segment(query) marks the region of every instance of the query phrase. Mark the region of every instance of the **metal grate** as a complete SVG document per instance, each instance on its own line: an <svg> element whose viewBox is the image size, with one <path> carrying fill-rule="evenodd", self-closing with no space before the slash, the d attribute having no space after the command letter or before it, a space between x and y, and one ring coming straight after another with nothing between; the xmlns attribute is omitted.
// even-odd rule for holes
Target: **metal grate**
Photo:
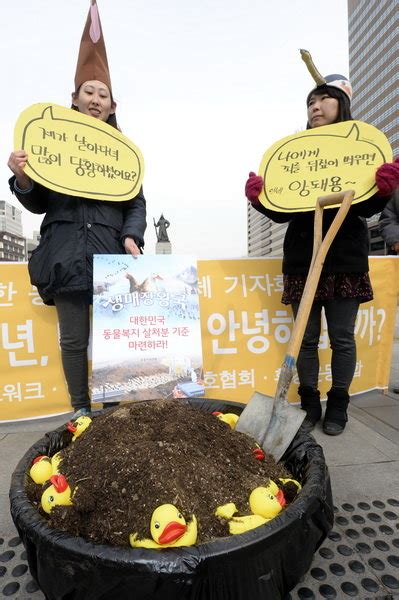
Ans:
<svg viewBox="0 0 399 600"><path fill-rule="evenodd" d="M32 578L28 569L26 553L19 537L14 537L7 539L0 537L0 581L1 597L8 597L20 600L43 600L44 596Z"/></svg>
<svg viewBox="0 0 399 600"><path fill-rule="evenodd" d="M399 500L389 499L385 501L376 500L354 504L344 503L339 508L335 507L335 526L322 546L315 555L310 569L304 578L284 600L307 600L356 598L360 600L391 600L399 598Z"/></svg>
<svg viewBox="0 0 399 600"><path fill-rule="evenodd" d="M390 600L399 599L399 500L389 499L385 501L360 502L353 504L345 503L335 510L335 526L322 546L316 553L310 569L303 579L284 600L342 600L346 598L356 598L360 600ZM19 537L7 539L0 537L0 587L2 596L22 600L43 600L44 596L29 573L25 552Z"/></svg>

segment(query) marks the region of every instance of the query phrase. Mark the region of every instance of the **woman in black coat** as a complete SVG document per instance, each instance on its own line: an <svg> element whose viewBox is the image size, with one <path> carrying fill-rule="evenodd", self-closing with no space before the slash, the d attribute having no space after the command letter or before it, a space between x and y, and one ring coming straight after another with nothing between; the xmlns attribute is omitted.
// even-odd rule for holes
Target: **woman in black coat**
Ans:
<svg viewBox="0 0 399 600"><path fill-rule="evenodd" d="M146 227L146 205L142 189L136 197L124 202L109 202L65 195L52 191L31 180L23 171L29 157L23 149L11 153L8 164L14 175L10 180L11 190L26 209L34 213L45 214L40 230L41 236L39 245L32 254L29 264L29 270L32 284L36 286L45 304L55 304L59 321L62 362L75 419L90 412L90 400L88 388L88 364L87 353L90 329L90 308L93 286L92 260L93 254L120 254L126 252L135 256L140 254L144 244L144 234ZM113 98L105 46L96 1L92 0L81 42L75 78L75 90L72 94L72 108L112 126L118 128L115 114L116 104Z"/></svg>
<svg viewBox="0 0 399 600"><path fill-rule="evenodd" d="M28 157L25 151L11 152L8 164L14 175L10 180L11 190L26 209L37 214L45 214L40 231L40 245L33 251L29 264L29 271L32 284L36 286L44 302L56 306L60 329L60 342L63 367L75 418L87 414L90 410L90 400L88 386L88 364L87 353L90 329L90 305L92 300L93 280L92 254L114 254L129 253L134 256L139 254L144 245L144 234L146 227L146 202L142 191L133 199L123 202L107 202L65 195L48 189L29 179L23 171ZM108 87L100 81L90 80L83 83L74 95L74 105L81 112L107 122L114 115L115 105Z"/></svg>
<svg viewBox="0 0 399 600"><path fill-rule="evenodd" d="M359 304L371 300L373 296L368 271L368 231L364 217L369 217L383 210L386 200L376 195L366 201L356 204L351 208L327 255L297 362L297 368L300 385L298 390L301 400L301 406L307 413L302 427L309 432L321 418L322 412L318 388L319 372L318 347L321 329L321 313L324 306L332 352L331 368L332 372L332 385L328 395L327 406L323 426L324 432L330 435L337 435L343 432L347 421L347 408L349 401L349 388L354 375L356 363L356 349L354 331ZM283 273L284 287L282 302L291 305L296 316L309 269L313 246L314 212L282 213L265 209L258 198L263 186L263 179L251 172L246 185L246 195L255 209L276 222L289 222L284 241ZM351 86L342 75L330 75L325 78L326 83L317 87L310 92L307 99L308 129L352 119L350 109ZM325 232L334 218L337 209L329 209L324 212L323 227Z"/></svg>

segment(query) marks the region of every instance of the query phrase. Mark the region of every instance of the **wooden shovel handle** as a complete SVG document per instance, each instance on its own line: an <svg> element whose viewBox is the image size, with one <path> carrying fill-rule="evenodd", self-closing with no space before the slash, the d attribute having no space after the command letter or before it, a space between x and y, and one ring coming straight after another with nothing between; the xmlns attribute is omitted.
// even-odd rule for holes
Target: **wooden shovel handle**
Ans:
<svg viewBox="0 0 399 600"><path fill-rule="evenodd" d="M315 209L314 232L314 241L312 258L306 282L298 310L287 351L287 355L292 357L296 360L300 349L319 280L323 265L328 251L337 233L349 210L355 194L353 190L338 193L318 198ZM339 203L341 204L339 209L323 240L322 238L322 223L324 207L334 205Z"/></svg>
<svg viewBox="0 0 399 600"><path fill-rule="evenodd" d="M341 204L347 203L351 204L355 193L353 190L348 190L348 191L330 194L330 195L319 197L317 201L317 206L323 207L328 206Z"/></svg>
<svg viewBox="0 0 399 600"><path fill-rule="evenodd" d="M312 270L315 259L322 242L322 227L323 211L324 207L341 204L339 222L336 232L333 228L334 221L330 228L332 232L333 237L330 243L331 244L351 205L354 195L354 191L350 190L349 191L336 193L318 198L315 209L314 228L313 250L311 262L308 275L308 278ZM336 216L338 218L338 212Z"/></svg>

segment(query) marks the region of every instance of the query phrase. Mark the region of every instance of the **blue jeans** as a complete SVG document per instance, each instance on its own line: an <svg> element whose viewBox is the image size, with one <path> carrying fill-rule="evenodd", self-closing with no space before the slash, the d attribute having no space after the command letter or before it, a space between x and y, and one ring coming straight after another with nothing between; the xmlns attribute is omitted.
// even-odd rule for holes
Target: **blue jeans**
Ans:
<svg viewBox="0 0 399 600"><path fill-rule="evenodd" d="M313 303L297 362L297 371L301 386L309 386L314 389L318 389L319 365L318 347L321 330L321 317L322 307L324 307L332 352L331 364L332 376L332 388L339 388L348 391L354 375L356 364L356 347L354 333L356 318L359 306L359 300L352 298L341 298L325 301L317 301ZM293 303L292 307L295 318L300 303Z"/></svg>

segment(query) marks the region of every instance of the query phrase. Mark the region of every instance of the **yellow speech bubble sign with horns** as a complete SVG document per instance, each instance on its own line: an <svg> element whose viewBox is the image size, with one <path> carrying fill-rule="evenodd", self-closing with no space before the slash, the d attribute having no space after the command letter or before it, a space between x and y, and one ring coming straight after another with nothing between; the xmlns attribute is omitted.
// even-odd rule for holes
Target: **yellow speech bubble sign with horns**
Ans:
<svg viewBox="0 0 399 600"><path fill-rule="evenodd" d="M14 145L16 150L24 149L29 157L24 171L31 179L55 191L66 194L95 200L114 201L122 201L132 199L139 193L144 173L144 162L140 150L126 137L115 128L99 120L71 109L52 104L39 103L31 106L21 113L15 127L14 136Z"/></svg>
<svg viewBox="0 0 399 600"><path fill-rule="evenodd" d="M356 191L353 203L361 202L376 193L375 174L377 168L383 163L392 161L392 149L386 136L378 129L366 123L358 121L346 121L344 122L307 130L285 138L277 142L264 154L259 172L264 181L264 187L259 199L267 209L280 212L301 212L314 210L318 197L332 193L352 189Z"/></svg>

